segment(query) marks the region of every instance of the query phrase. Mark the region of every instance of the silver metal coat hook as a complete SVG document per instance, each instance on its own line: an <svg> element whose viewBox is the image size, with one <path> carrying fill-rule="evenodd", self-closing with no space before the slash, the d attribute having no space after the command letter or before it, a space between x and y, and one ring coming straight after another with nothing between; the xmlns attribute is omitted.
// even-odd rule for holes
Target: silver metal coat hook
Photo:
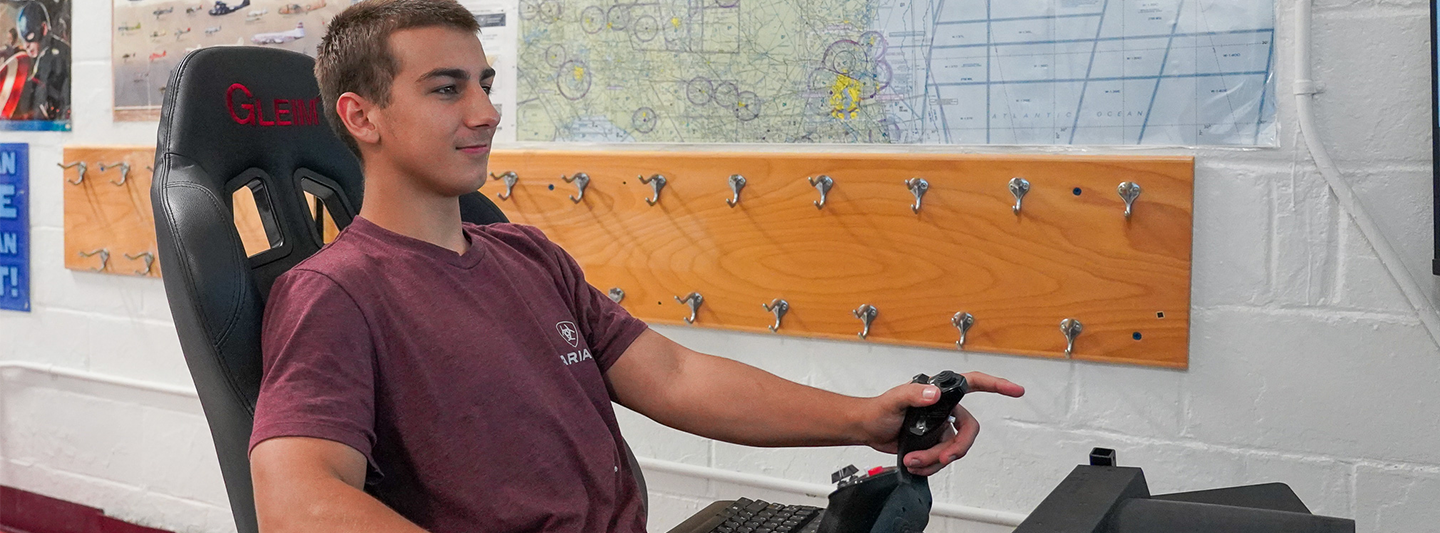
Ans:
<svg viewBox="0 0 1440 533"><path fill-rule="evenodd" d="M1083 331L1083 325L1079 320L1072 318L1068 318L1061 321L1060 328L1067 341L1067 346L1065 352L1066 358L1071 358L1073 354L1075 340Z"/></svg>
<svg viewBox="0 0 1440 533"><path fill-rule="evenodd" d="M1009 189L1016 201L1012 208L1012 212L1017 215L1021 213L1023 197L1030 191L1030 183L1025 178L1016 177L1009 181Z"/></svg>
<svg viewBox="0 0 1440 533"><path fill-rule="evenodd" d="M518 174L513 171L507 171L498 176L493 173L488 174L492 180L502 180L506 186L506 192L497 196L502 200L508 200L513 194L513 189L518 181Z"/></svg>
<svg viewBox="0 0 1440 533"><path fill-rule="evenodd" d="M767 304L762 303L762 307L775 315L775 323L769 327L770 331L775 332L781 327L782 320L784 316L788 311L789 305L787 301L783 299L774 299L771 303Z"/></svg>
<svg viewBox="0 0 1440 533"><path fill-rule="evenodd" d="M930 187L928 181L922 178L915 177L906 180L905 183L915 197L915 203L912 207L912 211L917 214L921 208L923 197Z"/></svg>
<svg viewBox="0 0 1440 533"><path fill-rule="evenodd" d="M684 304L688 304L690 311L690 316L684 320L688 323L693 324L697 317L698 311L704 300L703 296L697 292L692 292L683 299L678 296L675 296L676 301Z"/></svg>
<svg viewBox="0 0 1440 533"><path fill-rule="evenodd" d="M959 331L959 339L956 343L957 349L963 349L967 339L968 331L973 327L975 320L974 316L967 312L958 312L952 318L951 322Z"/></svg>
<svg viewBox="0 0 1440 533"><path fill-rule="evenodd" d="M143 258L145 266L144 270L136 270L135 273L142 275L149 275L151 272L155 258L153 254L147 251L133 256L130 254L123 254L127 259L134 260Z"/></svg>
<svg viewBox="0 0 1440 533"><path fill-rule="evenodd" d="M78 167L78 180L75 181L65 180L73 185L81 185L84 181L87 170L87 164L83 162L72 162L74 163L64 164L57 163L57 165L63 169L67 169L75 167Z"/></svg>
<svg viewBox="0 0 1440 533"><path fill-rule="evenodd" d="M562 175L561 179L567 183L573 183L577 186L579 193L579 197L572 195L569 198L575 203L580 203L583 199L587 187L590 181L590 177L582 171L571 176Z"/></svg>
<svg viewBox="0 0 1440 533"><path fill-rule="evenodd" d="M618 287L614 287L609 290L608 293L609 298L616 303L621 303L625 297L625 293L622 289Z"/></svg>
<svg viewBox="0 0 1440 533"><path fill-rule="evenodd" d="M878 315L878 309L870 304L862 304L859 308L852 310L852 314L861 320L865 327L859 335L861 339L867 338L870 332L871 326Z"/></svg>
<svg viewBox="0 0 1440 533"><path fill-rule="evenodd" d="M820 175L818 178L814 177L807 177L807 181L820 192L821 199L817 202L813 202L817 209L823 209L826 202L828 194L834 185L834 180L827 175Z"/></svg>
<svg viewBox="0 0 1440 533"><path fill-rule="evenodd" d="M1136 199L1140 196L1143 191L1139 185L1133 182L1125 181L1118 186L1117 191L1126 205L1124 215L1127 219L1131 217L1134 203Z"/></svg>
<svg viewBox="0 0 1440 533"><path fill-rule="evenodd" d="M747 180L742 175L736 174L729 177L729 181L730 187L733 193L733 198L726 201L726 204L733 208L740 202L740 193L747 184Z"/></svg>
<svg viewBox="0 0 1440 533"><path fill-rule="evenodd" d="M652 186L654 193L654 199L648 198L645 201L651 206L656 205L660 200L661 193L668 181L666 177L660 174L656 174L647 179L642 175L637 177L642 184L648 184Z"/></svg>
<svg viewBox="0 0 1440 533"><path fill-rule="evenodd" d="M78 252L79 256L87 258L98 254L101 259L100 267L91 269L92 270L98 272L104 271L107 267L110 254L107 249L102 248L97 250L89 252Z"/></svg>
<svg viewBox="0 0 1440 533"><path fill-rule="evenodd" d="M128 178L131 168L128 162L109 163L101 163L99 166L99 171L104 172L111 168L117 167L121 168L121 178L119 181L111 180L110 183L119 186L124 186Z"/></svg>

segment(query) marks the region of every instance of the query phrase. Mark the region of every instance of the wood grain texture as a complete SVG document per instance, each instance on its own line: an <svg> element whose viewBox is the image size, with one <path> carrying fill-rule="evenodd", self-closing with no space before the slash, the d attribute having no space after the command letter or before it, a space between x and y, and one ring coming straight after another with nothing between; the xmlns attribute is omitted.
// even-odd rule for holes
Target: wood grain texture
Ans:
<svg viewBox="0 0 1440 533"><path fill-rule="evenodd" d="M768 334L774 316L760 305L781 297L791 304L779 334L954 350L958 335L949 318L962 310L977 317L965 350L1062 358L1066 344L1058 323L1067 317L1081 320L1085 330L1075 343L1075 359L1177 368L1188 366L1193 157L661 153L643 152L499 151L491 156L492 172L516 171L521 177L510 200L498 199L505 186L496 180L483 188L514 222L537 226L578 260L590 282L603 290L620 286L627 294L622 306L650 323L683 324L689 310L674 298L698 291L706 297L695 326ZM65 149L65 161L85 160L92 167L83 186L66 185L66 267L84 271L99 266L98 258L80 258L77 252L107 247L113 252L107 273L130 274L143 266L120 255L155 248L148 192L153 147L74 147ZM237 226L252 254L265 244L262 228L240 193L236 196ZM1018 175L1032 182L1020 216L1013 215L1007 182ZM1145 188L1129 220L1115 186L1126 180ZM850 312L867 302L881 311L867 339L857 338L863 324ZM931 185L918 215L909 209L915 198L903 182L910 177L925 177ZM804 178L825 174L836 183L823 210L812 205L820 195ZM133 170L126 188L112 185L119 171L98 172L98 162L130 161ZM593 179L582 204L570 202L577 189L559 177L583 171ZM653 190L636 178L659 173L670 180L656 206L645 203ZM749 181L736 208L728 207L730 174L743 174ZM333 238L335 227L327 220L326 241Z"/></svg>
<svg viewBox="0 0 1440 533"><path fill-rule="evenodd" d="M689 310L673 298L697 291L706 297L695 326L767 333L774 316L760 305L781 297L790 303L780 334L857 341L863 324L851 312L867 302L880 310L867 341L955 350L958 333L949 318L963 310L977 317L966 350L1064 358L1065 340L1058 323L1073 316L1085 325L1073 352L1076 359L1181 368L1187 366L1193 182L1193 157L1134 157L556 152L498 152L491 156L491 172L516 171L521 177L510 200L500 200L504 183L493 181L483 188L515 222L537 226L578 260L591 283L603 290L618 286L627 294L622 304L634 315L652 323L682 324ZM1116 188L1123 181L1137 182L1145 189L1128 220ZM1032 182L1020 215L1013 215L1009 179L1019 176ZM823 210L812 205L820 196L805 177L829 174L836 181ZM581 204L570 201L577 189L559 178L583 170L592 180ZM915 198L903 182L914 176L930 181L920 213L910 211ZM657 206L645 203L653 189L636 178L659 173L669 180ZM728 207L730 174L744 175L748 182L738 207Z"/></svg>
<svg viewBox="0 0 1440 533"><path fill-rule="evenodd" d="M67 163L81 161L87 164L86 176L78 186L70 183L79 180L79 168L64 169L64 265L69 269L120 275L158 277L162 274L157 257L147 274L144 259L137 257L145 253L158 256L150 197L151 172L149 168L153 163L153 148L139 147L65 147L62 160ZM85 257L80 252L93 252L101 249L108 250L110 257L103 269L100 255ZM130 164L129 175L120 186L122 168L109 166L121 162ZM107 165L106 171L99 170L102 163Z"/></svg>
<svg viewBox="0 0 1440 533"><path fill-rule="evenodd" d="M116 146L102 147L74 146L64 148L64 162L84 161L88 167L86 177L79 186L68 183L79 180L79 168L64 169L65 268L74 270L95 271L102 266L99 255L85 257L79 254L104 249L110 251L110 259L101 273L132 276L161 277L162 269L159 261L150 195L154 148L142 146ZM270 248L252 195L246 187L232 194L237 230L249 256ZM113 183L120 181L121 169L108 166L118 162L128 162L131 167L129 177L122 187ZM157 256L149 273L144 275L144 259L129 259L146 251ZM326 242L330 242L338 231L326 216ZM107 170L100 171L100 163L106 163Z"/></svg>

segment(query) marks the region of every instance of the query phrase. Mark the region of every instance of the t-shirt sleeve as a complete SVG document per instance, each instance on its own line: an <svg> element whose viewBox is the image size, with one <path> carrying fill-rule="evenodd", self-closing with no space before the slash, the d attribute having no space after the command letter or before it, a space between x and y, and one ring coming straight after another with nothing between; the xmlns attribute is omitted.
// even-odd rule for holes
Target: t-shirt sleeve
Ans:
<svg viewBox="0 0 1440 533"><path fill-rule="evenodd" d="M648 325L634 316L600 290L587 282L581 268L572 256L557 244L551 241L537 228L526 226L526 231L531 233L544 246L550 250L558 264L561 279L577 323L593 352L594 357L602 372L607 371L640 334L648 329Z"/></svg>
<svg viewBox="0 0 1440 533"><path fill-rule="evenodd" d="M291 436L321 438L350 446L364 455L373 473L379 475L372 453L375 437L374 423L375 385L374 347L365 317L352 297L329 277L314 271L293 269L280 277L273 286L264 316L262 334L263 375L249 448L267 439Z"/></svg>

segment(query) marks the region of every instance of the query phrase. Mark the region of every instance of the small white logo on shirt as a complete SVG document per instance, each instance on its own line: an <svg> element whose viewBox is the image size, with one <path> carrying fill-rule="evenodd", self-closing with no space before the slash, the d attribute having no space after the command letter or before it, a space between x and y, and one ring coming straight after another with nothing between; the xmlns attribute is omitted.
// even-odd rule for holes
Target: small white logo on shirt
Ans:
<svg viewBox="0 0 1440 533"><path fill-rule="evenodd" d="M557 330L564 340L573 347L578 347L579 342L578 331L575 324L569 321L563 321L556 324Z"/></svg>
<svg viewBox="0 0 1440 533"><path fill-rule="evenodd" d="M567 366L587 360L592 360L593 358L590 351L587 349L582 349L582 350L560 355L562 362Z"/></svg>

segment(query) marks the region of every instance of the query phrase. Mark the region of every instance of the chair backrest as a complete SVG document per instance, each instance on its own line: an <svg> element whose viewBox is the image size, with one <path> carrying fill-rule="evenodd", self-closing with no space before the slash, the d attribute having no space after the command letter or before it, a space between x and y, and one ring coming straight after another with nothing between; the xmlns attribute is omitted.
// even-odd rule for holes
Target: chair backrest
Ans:
<svg viewBox="0 0 1440 533"><path fill-rule="evenodd" d="M165 289L182 347L212 433L235 520L240 533L257 532L247 451L261 378L261 324L264 301L276 277L320 249L322 237L307 206L305 191L319 199L339 228L349 224L361 206L363 181L360 163L326 125L311 57L296 53L262 47L218 47L198 50L187 55L173 71L162 110L151 195ZM248 257L236 228L231 195L243 186L252 190L271 248ZM475 193L461 197L462 219L479 224L508 221L502 212L485 196Z"/></svg>

